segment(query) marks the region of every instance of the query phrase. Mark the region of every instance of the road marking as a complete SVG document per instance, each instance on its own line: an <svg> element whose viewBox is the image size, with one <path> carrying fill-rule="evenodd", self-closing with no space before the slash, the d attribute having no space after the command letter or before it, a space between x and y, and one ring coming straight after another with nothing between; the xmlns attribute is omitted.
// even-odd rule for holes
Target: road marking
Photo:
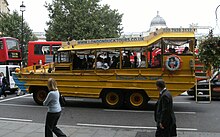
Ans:
<svg viewBox="0 0 220 137"><path fill-rule="evenodd" d="M149 127L135 126L127 126L113 125L107 125L95 124L91 124L77 123L77 126L81 126L94 127L110 128L118 128L133 129L147 129L156 130L156 127ZM199 129L189 128L177 128L178 131L196 131Z"/></svg>
<svg viewBox="0 0 220 137"><path fill-rule="evenodd" d="M28 96L32 95L31 94L27 94L25 95L20 96L9 98L7 98L0 100L0 104L2 102L4 102L16 99L21 98Z"/></svg>
<svg viewBox="0 0 220 137"><path fill-rule="evenodd" d="M133 113L154 113L154 111L143 111L129 110L123 110L109 109L104 109L104 111L111 112L120 112ZM173 112L176 114L196 114L196 112Z"/></svg>
<svg viewBox="0 0 220 137"><path fill-rule="evenodd" d="M37 106L33 105L26 105L12 104L6 104L0 103L0 106L6 106L19 107L26 107L39 108L46 108L46 106L42 106L36 105Z"/></svg>
<svg viewBox="0 0 220 137"><path fill-rule="evenodd" d="M177 104L191 104L191 102L189 102L183 101L185 102L181 101L183 102L179 101L175 101L172 103ZM149 103L156 103L158 101L149 101Z"/></svg>
<svg viewBox="0 0 220 137"><path fill-rule="evenodd" d="M3 120L14 121L27 122L32 122L33 120L24 119L20 119L10 118L6 118L0 117L0 120Z"/></svg>

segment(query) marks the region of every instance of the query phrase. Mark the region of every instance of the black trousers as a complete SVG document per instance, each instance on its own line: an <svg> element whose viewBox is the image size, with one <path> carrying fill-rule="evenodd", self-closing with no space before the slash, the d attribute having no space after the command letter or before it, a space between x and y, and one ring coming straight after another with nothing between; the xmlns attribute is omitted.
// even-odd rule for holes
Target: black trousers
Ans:
<svg viewBox="0 0 220 137"><path fill-rule="evenodd" d="M46 118L45 133L45 137L53 137L53 133L58 137L68 137L58 128L56 127L58 126L56 126L61 114L61 112L56 113L52 113L48 112Z"/></svg>
<svg viewBox="0 0 220 137"><path fill-rule="evenodd" d="M172 137L170 131L170 129L169 128L161 129L158 125L157 128L156 132L155 137Z"/></svg>

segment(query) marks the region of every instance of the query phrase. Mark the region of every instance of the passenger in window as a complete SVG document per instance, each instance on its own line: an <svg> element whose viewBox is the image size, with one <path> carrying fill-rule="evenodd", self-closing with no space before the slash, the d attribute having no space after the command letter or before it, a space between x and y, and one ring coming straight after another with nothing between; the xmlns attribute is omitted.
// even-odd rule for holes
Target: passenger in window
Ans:
<svg viewBox="0 0 220 137"><path fill-rule="evenodd" d="M72 54L72 68L73 70L76 69L78 64L77 63L78 59L76 54Z"/></svg>
<svg viewBox="0 0 220 137"><path fill-rule="evenodd" d="M112 58L112 62L110 66L110 68L115 69L117 65L118 62L116 56L113 56Z"/></svg>
<svg viewBox="0 0 220 137"><path fill-rule="evenodd" d="M92 69L93 65L93 60L90 56L88 59L88 63L87 66L88 64L88 69Z"/></svg>
<svg viewBox="0 0 220 137"><path fill-rule="evenodd" d="M137 68L138 65L137 56L134 56L133 68Z"/></svg>
<svg viewBox="0 0 220 137"><path fill-rule="evenodd" d="M128 56L124 56L123 64L123 68L131 68L131 64L130 60Z"/></svg>
<svg viewBox="0 0 220 137"><path fill-rule="evenodd" d="M192 53L187 46L186 48L185 46L183 53L184 54L192 54Z"/></svg>
<svg viewBox="0 0 220 137"><path fill-rule="evenodd" d="M154 57L154 64L153 62L152 67L159 68L157 67L161 67L161 55L159 53L158 55Z"/></svg>
<svg viewBox="0 0 220 137"><path fill-rule="evenodd" d="M108 60L108 58L105 58L103 64L102 68L105 69L109 69Z"/></svg>
<svg viewBox="0 0 220 137"><path fill-rule="evenodd" d="M141 61L138 67L141 68L145 68L146 66L146 57L143 55L141 55Z"/></svg>
<svg viewBox="0 0 220 137"><path fill-rule="evenodd" d="M85 57L84 57L82 61L81 69L82 68L83 69L87 69L87 61Z"/></svg>
<svg viewBox="0 0 220 137"><path fill-rule="evenodd" d="M169 53L171 54L175 54L176 53L175 48L169 48Z"/></svg>
<svg viewBox="0 0 220 137"><path fill-rule="evenodd" d="M103 64L102 59L101 57L97 57L96 68L102 68ZM95 67L95 66L94 65L94 67Z"/></svg>

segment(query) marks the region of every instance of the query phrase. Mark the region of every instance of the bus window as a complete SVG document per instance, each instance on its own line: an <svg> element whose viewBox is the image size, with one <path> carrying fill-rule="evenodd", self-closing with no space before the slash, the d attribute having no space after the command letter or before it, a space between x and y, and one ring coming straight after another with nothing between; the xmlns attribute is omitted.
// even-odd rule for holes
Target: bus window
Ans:
<svg viewBox="0 0 220 137"><path fill-rule="evenodd" d="M19 50L19 44L17 40L7 39L6 42L8 49L9 50Z"/></svg>
<svg viewBox="0 0 220 137"><path fill-rule="evenodd" d="M60 45L52 45L52 49L51 53L52 55L57 53L57 51L60 47Z"/></svg>
<svg viewBox="0 0 220 137"><path fill-rule="evenodd" d="M122 55L122 68L126 68L127 69L131 68L131 64L132 66L131 62L131 58L129 57L133 56L131 50L131 48L123 48L121 55Z"/></svg>
<svg viewBox="0 0 220 137"><path fill-rule="evenodd" d="M147 56L148 63L148 67L151 68L159 68L163 65L161 65L162 61L161 50L161 45L159 40L158 43L153 44L149 47L148 52L148 58Z"/></svg>
<svg viewBox="0 0 220 137"><path fill-rule="evenodd" d="M59 59L60 63L65 63L70 62L70 60L69 51L65 52L60 52L60 61Z"/></svg>
<svg viewBox="0 0 220 137"><path fill-rule="evenodd" d="M190 41L187 40L183 41L178 41L164 40L165 46L165 50L164 52L165 56L167 54L192 54L192 47L194 46L190 46Z"/></svg>
<svg viewBox="0 0 220 137"><path fill-rule="evenodd" d="M0 42L0 49L3 49L3 43L1 39Z"/></svg>
<svg viewBox="0 0 220 137"><path fill-rule="evenodd" d="M110 48L112 49L105 49L97 50L96 53L97 53L96 55L96 59L94 63L93 64L93 68L102 69L119 69L120 67L120 51L119 47L118 49Z"/></svg>

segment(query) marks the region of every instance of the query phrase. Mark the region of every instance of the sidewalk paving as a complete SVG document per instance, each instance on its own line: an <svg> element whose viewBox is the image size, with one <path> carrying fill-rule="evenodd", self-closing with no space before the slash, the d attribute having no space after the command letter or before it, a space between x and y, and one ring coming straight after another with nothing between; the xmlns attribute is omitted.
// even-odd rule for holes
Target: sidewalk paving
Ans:
<svg viewBox="0 0 220 137"><path fill-rule="evenodd" d="M125 129L119 128L121 129L111 128L100 128L94 127L74 126L58 125L59 128L69 137L154 137L155 130L137 129ZM44 137L44 124L27 122L4 121L0 121L0 137ZM178 137L220 137L220 133L215 133L199 132L179 131L178 132Z"/></svg>

